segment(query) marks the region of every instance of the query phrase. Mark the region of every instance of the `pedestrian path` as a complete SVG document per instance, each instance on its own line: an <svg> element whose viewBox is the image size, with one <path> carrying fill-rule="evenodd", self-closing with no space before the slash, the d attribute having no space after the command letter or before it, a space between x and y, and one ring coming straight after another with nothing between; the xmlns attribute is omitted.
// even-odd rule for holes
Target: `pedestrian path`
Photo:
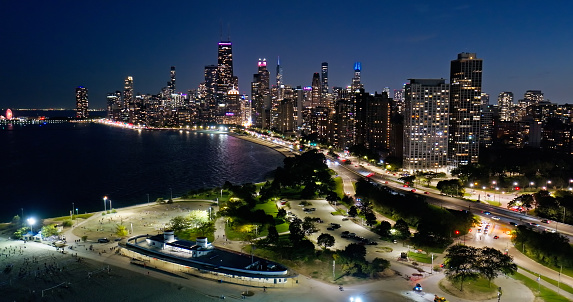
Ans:
<svg viewBox="0 0 573 302"><path fill-rule="evenodd" d="M540 285L544 286L553 291L557 293L558 291L560 295L561 295L568 299L568 300L573 301L573 294L572 294L561 289L561 290L556 286L546 281L545 281L537 276L530 273L524 270L518 270L519 273L533 280L537 281Z"/></svg>

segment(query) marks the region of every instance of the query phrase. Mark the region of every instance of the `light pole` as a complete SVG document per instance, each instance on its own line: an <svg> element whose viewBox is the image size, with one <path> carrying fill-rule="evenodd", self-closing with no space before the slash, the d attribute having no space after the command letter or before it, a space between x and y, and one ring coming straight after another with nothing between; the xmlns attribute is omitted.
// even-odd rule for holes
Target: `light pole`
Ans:
<svg viewBox="0 0 573 302"><path fill-rule="evenodd" d="M104 207L104 213L107 212L107 207L106 209L107 204L106 206L107 200L107 196L105 196L103 197Z"/></svg>
<svg viewBox="0 0 573 302"><path fill-rule="evenodd" d="M172 190L172 188L170 188L170 196L171 202L173 200L173 196L171 195L173 195Z"/></svg>
<svg viewBox="0 0 573 302"><path fill-rule="evenodd" d="M495 197L496 197L495 195L498 195L497 197L498 201L498 205L501 206L500 198L499 196L497 192L499 191L499 187L496 187L495 190L496 190L496 194L494 195L494 201L495 203Z"/></svg>
<svg viewBox="0 0 573 302"><path fill-rule="evenodd" d="M530 182L529 184L530 188L531 191L531 187L536 184L534 182Z"/></svg>
<svg viewBox="0 0 573 302"><path fill-rule="evenodd" d="M147 195L147 202L149 205L150 199L149 194L145 194Z"/></svg>
<svg viewBox="0 0 573 302"><path fill-rule="evenodd" d="M74 209L75 207L73 201L72 203L72 211L70 212L71 214L71 219L73 222L73 215Z"/></svg>
<svg viewBox="0 0 573 302"><path fill-rule="evenodd" d="M28 218L27 221L30 226L31 231L30 229L30 231L32 234L33 236L33 225L34 225L36 221L35 219L31 217L32 218Z"/></svg>
<svg viewBox="0 0 573 302"><path fill-rule="evenodd" d="M547 189L550 190L550 186L552 183L552 181L551 180L547 180Z"/></svg>
<svg viewBox="0 0 573 302"><path fill-rule="evenodd" d="M111 199L108 199L110 203L110 212L112 209L112 203Z"/></svg>

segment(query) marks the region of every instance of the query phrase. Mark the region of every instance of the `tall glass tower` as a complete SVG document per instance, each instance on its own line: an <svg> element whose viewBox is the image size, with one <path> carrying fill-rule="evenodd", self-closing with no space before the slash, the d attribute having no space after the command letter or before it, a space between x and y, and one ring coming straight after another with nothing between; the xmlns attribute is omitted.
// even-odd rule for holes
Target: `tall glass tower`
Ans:
<svg viewBox="0 0 573 302"><path fill-rule="evenodd" d="M217 77L217 101L222 101L225 97L228 91L236 84L234 79L233 72L232 44L230 41L229 41L222 41L218 43L218 54Z"/></svg>
<svg viewBox="0 0 573 302"><path fill-rule="evenodd" d="M480 126L482 102L481 96L482 78L482 70L483 60L477 58L475 53L459 53L457 59L451 61L450 80L450 127L448 149L449 147L448 157L452 167L478 162L480 135Z"/></svg>
<svg viewBox="0 0 573 302"><path fill-rule="evenodd" d="M76 117L79 118L87 118L88 116L88 106L89 108L88 99L88 92L87 88L80 86L76 88Z"/></svg>

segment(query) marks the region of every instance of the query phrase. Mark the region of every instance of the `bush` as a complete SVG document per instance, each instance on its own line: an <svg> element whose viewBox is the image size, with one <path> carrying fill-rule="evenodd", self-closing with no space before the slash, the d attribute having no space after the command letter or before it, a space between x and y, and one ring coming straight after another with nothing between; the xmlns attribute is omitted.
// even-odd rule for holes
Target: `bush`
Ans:
<svg viewBox="0 0 573 302"><path fill-rule="evenodd" d="M63 226L66 227L71 227L73 224L72 220L64 220L62 223Z"/></svg>

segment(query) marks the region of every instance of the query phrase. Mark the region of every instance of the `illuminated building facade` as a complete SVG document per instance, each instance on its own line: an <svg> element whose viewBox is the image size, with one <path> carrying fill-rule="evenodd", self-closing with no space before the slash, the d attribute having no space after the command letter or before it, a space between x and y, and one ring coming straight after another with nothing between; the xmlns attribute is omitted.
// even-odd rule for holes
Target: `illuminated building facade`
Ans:
<svg viewBox="0 0 573 302"><path fill-rule="evenodd" d="M514 111L514 102L513 93L511 92L501 92L498 96L498 100L499 120L502 121L513 121L515 116Z"/></svg>
<svg viewBox="0 0 573 302"><path fill-rule="evenodd" d="M483 60L477 58L475 53L459 53L457 59L451 61L450 78L450 115L449 140L448 144L449 150L448 155L450 163L454 168L463 165L478 162L480 135L480 125L482 102L481 96Z"/></svg>
<svg viewBox="0 0 573 302"><path fill-rule="evenodd" d="M328 63L326 62L322 62L321 67L321 98L326 101L328 94L329 90L328 83Z"/></svg>
<svg viewBox="0 0 573 302"><path fill-rule="evenodd" d="M270 100L271 95L270 94L269 80L270 75L267 69L267 63L265 59L259 59L257 64L258 68L258 72L253 75L253 82L251 83L252 113L251 117L255 127L264 129L269 127L270 118L269 114Z"/></svg>
<svg viewBox="0 0 573 302"><path fill-rule="evenodd" d="M89 106L88 99L88 89L84 87L80 86L76 88L76 118L87 118L89 114L88 113Z"/></svg>
<svg viewBox="0 0 573 302"><path fill-rule="evenodd" d="M423 171L446 172L448 161L448 126L450 87L446 84L444 79L410 79L410 83L405 86L404 138L403 143L404 148L403 159L403 168L408 171Z"/></svg>
<svg viewBox="0 0 573 302"><path fill-rule="evenodd" d="M354 67L354 76L352 79L352 84L351 86L352 92L356 92L358 90L363 88L363 86L361 83L361 62L355 62Z"/></svg>

